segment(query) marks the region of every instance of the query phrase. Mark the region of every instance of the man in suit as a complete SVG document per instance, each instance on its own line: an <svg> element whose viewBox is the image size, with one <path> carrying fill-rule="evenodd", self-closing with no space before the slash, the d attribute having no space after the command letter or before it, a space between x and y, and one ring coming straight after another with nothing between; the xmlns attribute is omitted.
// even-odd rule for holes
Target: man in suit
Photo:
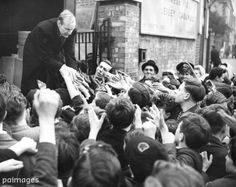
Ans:
<svg viewBox="0 0 236 187"><path fill-rule="evenodd" d="M214 67L218 67L221 63L221 60L219 56L219 53L216 49L214 45L212 45L211 56L211 63L212 63Z"/></svg>
<svg viewBox="0 0 236 187"><path fill-rule="evenodd" d="M21 87L23 94L27 94L30 89L38 88L38 81L44 82L49 89L55 89L61 87L63 80L60 73L64 71L68 71L71 76L75 78L76 70L72 68L76 68L76 60L74 54L74 47L76 31L75 29L76 25L76 20L74 15L68 10L64 10L59 16L58 18L54 18L40 22L31 32L27 38L24 48L23 61L23 71L22 78Z"/></svg>
<svg viewBox="0 0 236 187"><path fill-rule="evenodd" d="M156 75L158 74L159 70L158 66L156 65L155 61L151 60L149 60L142 65L142 70L144 75L142 79L140 80L139 81L139 82L144 83L148 83L148 81L155 82L157 81Z"/></svg>

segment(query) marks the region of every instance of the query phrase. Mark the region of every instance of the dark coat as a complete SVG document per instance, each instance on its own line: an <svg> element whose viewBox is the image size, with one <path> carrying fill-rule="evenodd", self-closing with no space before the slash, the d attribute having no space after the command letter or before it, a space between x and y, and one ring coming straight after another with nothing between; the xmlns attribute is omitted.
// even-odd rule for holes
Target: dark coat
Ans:
<svg viewBox="0 0 236 187"><path fill-rule="evenodd" d="M61 37L57 24L57 18L53 18L41 22L36 26L28 36L24 47L23 60L23 70L21 86L22 91L25 95L31 89L38 88L37 80L40 80L47 84L47 87L53 89L60 87L62 80L63 80L59 72L59 70L63 64L65 64L73 68L76 68L76 62L75 58L74 51L75 38L76 30L73 31L71 35L67 38Z"/></svg>
<svg viewBox="0 0 236 187"><path fill-rule="evenodd" d="M213 63L214 67L218 67L221 62L219 55L219 52L215 49L214 48L211 52L211 62Z"/></svg>
<svg viewBox="0 0 236 187"><path fill-rule="evenodd" d="M4 172L0 174L0 187L3 183L8 184L8 182L11 186L24 187L26 186L26 181L21 183L16 180L12 181L8 181L10 180L4 182L4 179L15 178L19 179L20 180L28 178L30 178L34 168L35 162L35 156L31 154L27 153L23 153L22 155L18 157L14 152L8 149L4 149L0 151L1 158L0 156L0 162L10 159L14 159L17 160L22 161L24 166L23 168L7 172Z"/></svg>
<svg viewBox="0 0 236 187"><path fill-rule="evenodd" d="M15 152L9 149L0 149L0 162L7 161L5 160L12 159L18 159L18 157Z"/></svg>
<svg viewBox="0 0 236 187"><path fill-rule="evenodd" d="M236 178L235 173L234 175L230 175L223 178L218 179L208 183L207 184L206 186L209 187L235 187L236 185Z"/></svg>
<svg viewBox="0 0 236 187"><path fill-rule="evenodd" d="M101 131L98 135L97 140L100 140L111 145L118 155L118 158L120 162L121 166L123 170L127 169L128 165L128 163L125 157L123 148L124 142L124 137L126 136L127 132L121 129L118 129L114 128L112 129L108 129Z"/></svg>
<svg viewBox="0 0 236 187"><path fill-rule="evenodd" d="M179 113L177 117L177 121L180 121L181 117L187 113L188 112L194 113L198 113L198 112L200 109L200 105L197 103L194 105L186 111L185 112L181 111Z"/></svg>
<svg viewBox="0 0 236 187"><path fill-rule="evenodd" d="M207 151L208 155L213 155L213 159L212 163L206 172L208 176L210 181L214 180L218 178L224 177L226 174L225 162L225 158L228 152L227 147L223 144L220 141L220 140L215 137L212 136L210 139L208 144L201 149L201 153L203 151Z"/></svg>
<svg viewBox="0 0 236 187"><path fill-rule="evenodd" d="M192 149L186 148L180 148L182 149L178 149L177 152L176 159L177 159L179 163L187 165L193 168L201 174L202 174L202 158L200 154L196 151Z"/></svg>

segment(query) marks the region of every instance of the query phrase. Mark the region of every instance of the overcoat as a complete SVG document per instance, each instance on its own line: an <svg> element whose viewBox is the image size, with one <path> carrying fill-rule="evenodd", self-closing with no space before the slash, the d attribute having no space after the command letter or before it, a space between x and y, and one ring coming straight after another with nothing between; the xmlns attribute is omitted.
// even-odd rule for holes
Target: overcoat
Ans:
<svg viewBox="0 0 236 187"><path fill-rule="evenodd" d="M60 74L59 70L64 63L69 67L76 68L75 50L75 40L76 30L73 31L71 35L67 38L60 36L60 32L57 25L57 18L54 18L40 22L35 28L34 28L28 36L24 47L23 58L23 69L21 87L23 94L27 94L30 89L38 88L37 79L45 83L49 89L55 89L60 87L63 80Z"/></svg>

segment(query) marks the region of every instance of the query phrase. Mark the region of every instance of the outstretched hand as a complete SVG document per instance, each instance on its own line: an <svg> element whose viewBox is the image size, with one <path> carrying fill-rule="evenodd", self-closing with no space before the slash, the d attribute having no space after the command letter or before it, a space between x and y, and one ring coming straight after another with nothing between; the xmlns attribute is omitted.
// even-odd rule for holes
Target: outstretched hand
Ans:
<svg viewBox="0 0 236 187"><path fill-rule="evenodd" d="M76 70L64 64L60 69L61 70L59 70L63 78L69 77L72 79L70 80L75 80L77 76L77 74L78 74Z"/></svg>
<svg viewBox="0 0 236 187"><path fill-rule="evenodd" d="M135 112L133 123L135 127L135 129L142 128L142 124L141 115L142 111L140 107L138 106L140 105L135 104L135 109L136 107Z"/></svg>
<svg viewBox="0 0 236 187"><path fill-rule="evenodd" d="M0 163L0 173L4 172L8 172L23 168L24 166L22 161L14 160L15 159L11 159L1 162Z"/></svg>
<svg viewBox="0 0 236 187"><path fill-rule="evenodd" d="M35 93L34 98L34 105L39 117L40 134L39 141L40 142L45 142L55 144L55 124L54 122L56 113L58 109L60 98L59 94L52 90L48 89L42 89L44 90L39 90Z"/></svg>
<svg viewBox="0 0 236 187"><path fill-rule="evenodd" d="M175 137L173 133L169 132L169 129L165 121L164 116L164 112L162 108L160 111L160 124L159 126L161 134L163 144L172 143L176 142L175 141Z"/></svg>
<svg viewBox="0 0 236 187"><path fill-rule="evenodd" d="M150 114L152 117L152 119L149 118L149 120L153 122L156 126L158 128L160 128L160 111L155 104L151 104L153 105L150 107Z"/></svg>
<svg viewBox="0 0 236 187"><path fill-rule="evenodd" d="M206 151L203 152L200 153L200 154L202 158L203 162L203 169L202 167L203 172L206 172L211 165L213 160L213 155L210 155L208 159L208 156Z"/></svg>
<svg viewBox="0 0 236 187"><path fill-rule="evenodd" d="M151 121L147 121L143 123L142 128L143 130L145 135L151 138L155 139L155 136L157 129L156 125L152 122Z"/></svg>
<svg viewBox="0 0 236 187"><path fill-rule="evenodd" d="M105 111L102 115L100 119L97 116L92 106L87 106L89 120L90 126L90 130L89 139L95 139L96 141L97 135L98 133L101 128L104 121L106 114L105 115Z"/></svg>
<svg viewBox="0 0 236 187"><path fill-rule="evenodd" d="M19 156L25 152L34 153L38 152L37 151L37 147L36 149L37 143L32 139L27 137L23 137L21 140L9 148L11 150L15 152L17 156L18 155Z"/></svg>

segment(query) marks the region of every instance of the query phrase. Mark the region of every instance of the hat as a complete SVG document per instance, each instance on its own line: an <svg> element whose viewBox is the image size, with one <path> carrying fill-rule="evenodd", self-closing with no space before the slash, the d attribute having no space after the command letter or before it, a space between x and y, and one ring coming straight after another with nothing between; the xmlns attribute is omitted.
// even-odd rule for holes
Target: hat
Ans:
<svg viewBox="0 0 236 187"><path fill-rule="evenodd" d="M129 97L133 104L137 104L142 108L148 105L149 107L150 103L150 93L148 88L142 83L137 82L133 84L133 85L128 92Z"/></svg>
<svg viewBox="0 0 236 187"><path fill-rule="evenodd" d="M158 66L156 65L155 61L151 60L148 60L147 62L142 65L142 71L144 71L145 67L148 66L152 66L154 69L156 74L158 74L159 70Z"/></svg>
<svg viewBox="0 0 236 187"><path fill-rule="evenodd" d="M196 102L200 101L205 97L206 93L205 87L204 87L199 79L191 77L186 77L184 78L185 86L185 90L190 93L191 96L194 101Z"/></svg>
<svg viewBox="0 0 236 187"><path fill-rule="evenodd" d="M233 93L233 91L230 85L223 83L219 84L217 84L216 87L217 91L221 92L226 98L229 98Z"/></svg>
<svg viewBox="0 0 236 187"><path fill-rule="evenodd" d="M189 63L194 70L194 65L192 63L188 62L181 62L176 66L176 70L180 72L182 70L184 69L182 68L186 67L183 65L189 65Z"/></svg>
<svg viewBox="0 0 236 187"><path fill-rule="evenodd" d="M204 99L207 106L214 104L221 104L227 101L226 97L220 92L218 91L214 91L216 92L212 92L212 93L207 95L205 99Z"/></svg>
<svg viewBox="0 0 236 187"><path fill-rule="evenodd" d="M103 60L99 63L104 62L108 64L108 65L112 67L112 63L107 59Z"/></svg>
<svg viewBox="0 0 236 187"><path fill-rule="evenodd" d="M198 102L202 100L203 100L204 96L205 98L206 92L205 87L202 85L198 87L193 87L193 88L190 92L191 95L196 102Z"/></svg>
<svg viewBox="0 0 236 187"><path fill-rule="evenodd" d="M219 77L223 76L221 75L223 74L227 71L224 69L219 67L216 67L212 68L209 74L209 78L210 80L214 80L217 76Z"/></svg>
<svg viewBox="0 0 236 187"><path fill-rule="evenodd" d="M162 144L151 138L146 136L135 136L137 137L132 137L127 143L125 149L125 156L130 166L136 180L138 180L142 183L148 175L150 175L154 164L156 160L168 160L168 155L165 149Z"/></svg>
<svg viewBox="0 0 236 187"><path fill-rule="evenodd" d="M177 79L176 72L174 70L170 69L166 70L162 72L162 76L173 76L174 79Z"/></svg>

